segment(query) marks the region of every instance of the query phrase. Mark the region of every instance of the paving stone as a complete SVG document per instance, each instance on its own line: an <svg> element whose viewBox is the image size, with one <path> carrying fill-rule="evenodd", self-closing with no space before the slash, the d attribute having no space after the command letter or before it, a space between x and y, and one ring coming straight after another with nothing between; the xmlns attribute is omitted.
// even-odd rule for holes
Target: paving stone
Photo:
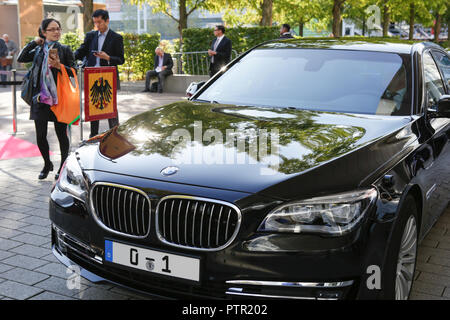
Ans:
<svg viewBox="0 0 450 320"><path fill-rule="evenodd" d="M49 218L49 210L47 209L34 209L33 211L29 213L30 215L37 216L43 218Z"/></svg>
<svg viewBox="0 0 450 320"><path fill-rule="evenodd" d="M436 296L427 294L412 292L410 296L410 300L444 300L446 299L440 296Z"/></svg>
<svg viewBox="0 0 450 320"><path fill-rule="evenodd" d="M7 239L0 238L0 250L8 250L21 245L24 243L16 241L15 241Z"/></svg>
<svg viewBox="0 0 450 320"><path fill-rule="evenodd" d="M0 295L14 299L23 300L34 296L44 291L42 289L31 286L26 285L11 281L7 281L0 283Z"/></svg>
<svg viewBox="0 0 450 320"><path fill-rule="evenodd" d="M0 261L4 259L8 258L15 255L15 253L7 251L1 250L0 251Z"/></svg>
<svg viewBox="0 0 450 320"><path fill-rule="evenodd" d="M13 266L8 265L1 263L0 264L0 273L1 273L5 272L14 268Z"/></svg>
<svg viewBox="0 0 450 320"><path fill-rule="evenodd" d="M18 229L23 227L28 226L28 224L14 220L8 219L0 219L0 227L2 227L12 229Z"/></svg>
<svg viewBox="0 0 450 320"><path fill-rule="evenodd" d="M10 211L19 212L17 213L22 213L26 214L27 213L35 210L35 208L27 206L20 204L12 204L6 207Z"/></svg>
<svg viewBox="0 0 450 320"><path fill-rule="evenodd" d="M445 287L440 285L432 284L421 281L415 280L417 281L414 281L412 290L413 292L422 293L428 294L436 296L440 296L444 293Z"/></svg>
<svg viewBox="0 0 450 320"><path fill-rule="evenodd" d="M83 300L127 300L130 298L129 297L117 294L110 291L94 288L89 288L85 290L72 296Z"/></svg>
<svg viewBox="0 0 450 320"><path fill-rule="evenodd" d="M70 275L71 274L67 272L67 267L60 263L49 263L45 260L46 265L38 268L33 271L40 272L53 276L56 276L60 278L67 279Z"/></svg>
<svg viewBox="0 0 450 320"><path fill-rule="evenodd" d="M41 259L44 259L50 262L59 263L59 260L55 257L53 253L51 253L45 256L41 257ZM45 249L43 250L47 250L49 249Z"/></svg>
<svg viewBox="0 0 450 320"><path fill-rule="evenodd" d="M431 263L436 265L440 265L448 267L450 267L450 259L436 257L432 256L429 261Z"/></svg>
<svg viewBox="0 0 450 320"><path fill-rule="evenodd" d="M443 297L449 298L450 300L450 287L447 287L444 292L443 295Z"/></svg>
<svg viewBox="0 0 450 320"><path fill-rule="evenodd" d="M51 235L51 231L50 227L45 227L34 225L30 225L32 226L29 226L19 229L20 231L27 232L32 234L39 235L44 237L48 237Z"/></svg>
<svg viewBox="0 0 450 320"><path fill-rule="evenodd" d="M27 233L23 234L13 238L10 239L12 240L19 241L25 243L33 245L37 245L40 246L48 242L48 237L43 237L38 235L28 234L30 233Z"/></svg>
<svg viewBox="0 0 450 320"><path fill-rule="evenodd" d="M30 300L53 300L51 301L58 300L76 300L76 299L69 297L53 293L49 292L44 292L42 293L37 295L29 299Z"/></svg>
<svg viewBox="0 0 450 320"><path fill-rule="evenodd" d="M416 266L417 271L418 270L436 274L450 277L450 267L443 266L441 265L437 265L430 263L426 263L418 262Z"/></svg>
<svg viewBox="0 0 450 320"><path fill-rule="evenodd" d="M43 227L52 225L49 219L37 217L35 216L28 216L20 220L22 222L34 225L38 225Z"/></svg>
<svg viewBox="0 0 450 320"><path fill-rule="evenodd" d="M19 231L17 230L0 227L0 237L2 238L9 239L15 237L24 233L23 231Z"/></svg>
<svg viewBox="0 0 450 320"><path fill-rule="evenodd" d="M12 252L36 258L42 258L45 256L49 255L50 251L47 249L27 244L11 249L10 252Z"/></svg>
<svg viewBox="0 0 450 320"><path fill-rule="evenodd" d="M0 274L0 277L13 281L21 283L28 285L33 285L42 281L50 277L49 276L49 275L44 274L27 270L20 268L15 268L8 271L4 272Z"/></svg>
<svg viewBox="0 0 450 320"><path fill-rule="evenodd" d="M63 279L53 276L41 282L36 284L35 286L48 291L62 295L72 297L89 288L89 286L85 285L80 280L80 289L72 288L74 289L69 289L69 286L73 284L67 282L71 280Z"/></svg>
<svg viewBox="0 0 450 320"><path fill-rule="evenodd" d="M0 209L0 219L3 218L9 219L12 220L20 220L25 218L29 216L28 215L12 211L8 210L4 210L6 209L6 206ZM23 220L22 222L24 222Z"/></svg>
<svg viewBox="0 0 450 320"><path fill-rule="evenodd" d="M442 285L446 287L450 287L450 277L442 276L434 274L427 272L421 272L421 273L418 279L419 281L426 282L432 284Z"/></svg>
<svg viewBox="0 0 450 320"><path fill-rule="evenodd" d="M2 260L2 263L7 264L13 266L20 267L29 270L33 270L42 266L48 263L49 262L38 259L22 255L15 255L15 256Z"/></svg>

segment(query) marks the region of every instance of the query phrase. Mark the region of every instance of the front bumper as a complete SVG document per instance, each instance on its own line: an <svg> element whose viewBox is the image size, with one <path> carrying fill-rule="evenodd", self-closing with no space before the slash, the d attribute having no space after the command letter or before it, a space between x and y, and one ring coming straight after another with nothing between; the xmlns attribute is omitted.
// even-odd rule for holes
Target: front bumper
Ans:
<svg viewBox="0 0 450 320"><path fill-rule="evenodd" d="M215 299L258 298L309 299L376 299L380 290L369 290L366 285L368 266L377 265L382 269L386 250L393 221L380 221L368 218L380 209L378 202L358 228L347 235L338 237L300 234L272 234L255 232L268 211L279 205L279 201L260 196L238 192L167 183L127 177L98 172L91 172L90 181L112 181L124 185L132 185L150 195L155 202L171 194L181 194L222 200L236 205L242 210L242 222L236 239L224 249L206 252L174 247L160 241L156 233L155 212L151 212L152 226L146 238L136 239L113 233L100 226L94 217L89 206L55 187L52 192L49 208L49 212L52 223L52 242L54 253L61 262L80 265L83 276L94 282L105 280L156 296L168 298L202 298ZM201 260L200 282L192 282L126 267L105 260L105 243L106 239L136 246L181 255L193 256Z"/></svg>
<svg viewBox="0 0 450 320"><path fill-rule="evenodd" d="M230 299L242 298L263 299L335 300L342 299L348 296L355 284L355 280L350 280L338 282L291 282L244 280L229 280L221 283L215 282L209 282L202 285L185 285L171 281L159 280L148 273L126 270L118 266L106 265L95 249L59 229L52 225L52 251L56 258L67 267L79 266L80 275L94 283L106 281L158 298L207 298Z"/></svg>

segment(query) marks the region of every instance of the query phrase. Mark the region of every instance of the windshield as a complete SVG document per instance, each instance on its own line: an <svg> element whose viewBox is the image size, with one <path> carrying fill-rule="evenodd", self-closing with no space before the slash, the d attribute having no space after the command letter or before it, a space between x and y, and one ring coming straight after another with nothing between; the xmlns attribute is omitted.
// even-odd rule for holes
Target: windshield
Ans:
<svg viewBox="0 0 450 320"><path fill-rule="evenodd" d="M411 109L408 59L392 53L338 50L298 49L257 49L249 53L222 75L203 92L196 99L227 104L278 107L291 107L312 110L355 113L389 115L411 115Z"/></svg>

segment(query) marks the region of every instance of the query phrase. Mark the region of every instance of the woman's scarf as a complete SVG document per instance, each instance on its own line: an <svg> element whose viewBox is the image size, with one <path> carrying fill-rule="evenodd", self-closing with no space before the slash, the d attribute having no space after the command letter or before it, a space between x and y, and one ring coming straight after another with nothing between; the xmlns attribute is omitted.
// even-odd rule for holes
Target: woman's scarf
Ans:
<svg viewBox="0 0 450 320"><path fill-rule="evenodd" d="M44 56L43 60L40 81L40 93L39 102L51 106L58 104L57 89L56 84L52 73L51 68L48 63L49 50L54 46L56 42L48 42L46 41L43 48Z"/></svg>

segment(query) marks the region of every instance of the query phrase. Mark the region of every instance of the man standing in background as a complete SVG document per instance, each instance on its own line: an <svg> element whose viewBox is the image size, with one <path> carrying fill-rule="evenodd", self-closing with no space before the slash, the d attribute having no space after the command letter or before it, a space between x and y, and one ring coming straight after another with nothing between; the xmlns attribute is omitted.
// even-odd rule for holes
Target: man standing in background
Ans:
<svg viewBox="0 0 450 320"><path fill-rule="evenodd" d="M8 34L4 34L3 36L3 40L5 41L8 51L8 56L11 56L12 58L12 63L6 66L6 70L8 71L12 69L15 62L15 56L19 51L19 49L16 43L13 41L9 39L9 35Z"/></svg>
<svg viewBox="0 0 450 320"><path fill-rule="evenodd" d="M0 38L0 71L6 71L6 57L8 54L8 50L6 44L4 40ZM2 74L1 73L0 81L6 81L7 77L6 75ZM6 87L6 85L2 85L2 87Z"/></svg>
<svg viewBox="0 0 450 320"><path fill-rule="evenodd" d="M75 59L84 60L85 66L90 67L113 66L117 67L125 62L124 55L123 37L109 28L109 14L107 10L98 9L93 14L93 20L96 30L87 33L83 43L75 53ZM99 131L99 120L91 121L91 130L90 137L97 135ZM119 124L118 118L108 118L109 128L111 128ZM119 73L117 69L117 89L120 90L120 84Z"/></svg>
<svg viewBox="0 0 450 320"><path fill-rule="evenodd" d="M232 45L231 40L225 36L225 27L221 25L217 25L214 30L214 34L216 38L212 41L211 48L208 52L208 54L211 58L210 69L210 75L211 77L219 71L224 66L229 63L231 59Z"/></svg>
<svg viewBox="0 0 450 320"><path fill-rule="evenodd" d="M280 29L280 39L289 39L294 38L291 33L290 30L290 25L288 24L283 24Z"/></svg>

